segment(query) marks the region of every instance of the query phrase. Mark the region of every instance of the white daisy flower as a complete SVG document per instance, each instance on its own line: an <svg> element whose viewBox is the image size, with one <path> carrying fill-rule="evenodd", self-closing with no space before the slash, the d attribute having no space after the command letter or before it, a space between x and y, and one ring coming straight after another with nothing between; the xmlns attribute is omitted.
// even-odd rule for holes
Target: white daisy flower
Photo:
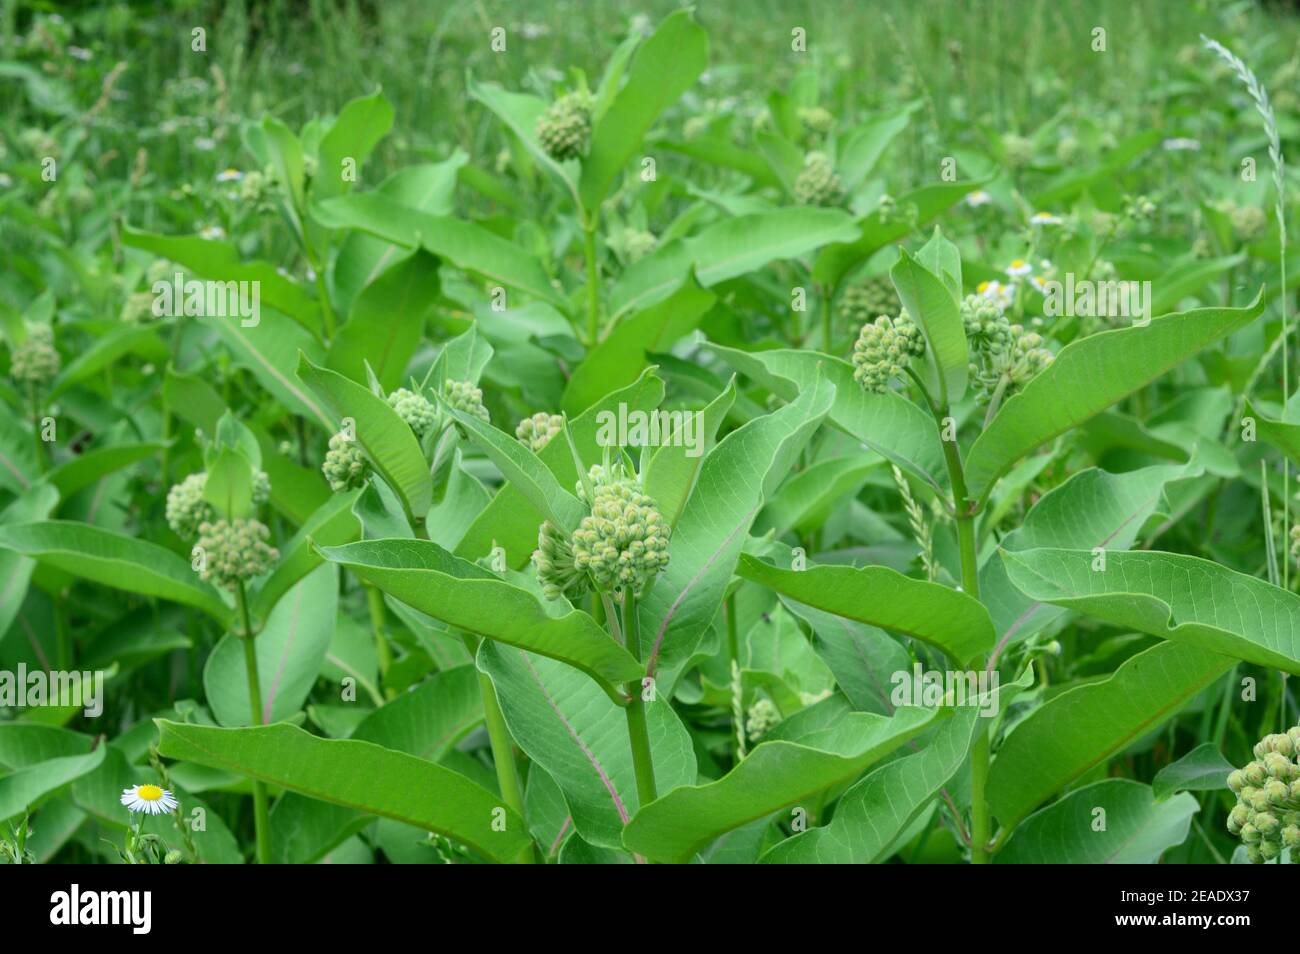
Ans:
<svg viewBox="0 0 1300 954"><path fill-rule="evenodd" d="M199 234L201 238L209 240L218 240L224 238L226 233L220 226L209 226L202 229Z"/></svg>
<svg viewBox="0 0 1300 954"><path fill-rule="evenodd" d="M1050 226L1061 225L1062 219L1058 216L1044 211L1034 212L1030 219L1031 224L1038 226Z"/></svg>
<svg viewBox="0 0 1300 954"><path fill-rule="evenodd" d="M212 151L216 146L215 140L209 137L198 137L193 140L193 145L197 150L205 152Z"/></svg>
<svg viewBox="0 0 1300 954"><path fill-rule="evenodd" d="M120 800L121 804L133 812L155 815L173 812L178 806L178 801L171 792L151 784L143 784L124 789Z"/></svg>
<svg viewBox="0 0 1300 954"><path fill-rule="evenodd" d="M1166 151L1199 151L1201 147L1200 142L1195 139L1183 137L1165 139L1162 143L1162 148Z"/></svg>
<svg viewBox="0 0 1300 954"><path fill-rule="evenodd" d="M1014 259L1005 271L1011 278L1017 278L1025 276L1031 273L1033 269L1031 264L1024 260L1020 259Z"/></svg>
<svg viewBox="0 0 1300 954"><path fill-rule="evenodd" d="M1009 287L996 280L980 282L976 290L978 295L992 302L1000 308L1004 309L1010 305L1012 300L1012 291Z"/></svg>
<svg viewBox="0 0 1300 954"><path fill-rule="evenodd" d="M90 50L76 46L69 46L67 49L68 54L74 58L85 62L93 59L93 54Z"/></svg>
<svg viewBox="0 0 1300 954"><path fill-rule="evenodd" d="M219 183L238 182L242 180L245 175L241 172L233 168L227 168L218 173L215 180Z"/></svg>
<svg viewBox="0 0 1300 954"><path fill-rule="evenodd" d="M1030 278L1030 284L1038 291L1042 294L1046 295L1047 289L1047 280L1039 275L1035 275Z"/></svg>
<svg viewBox="0 0 1300 954"><path fill-rule="evenodd" d="M967 194L963 200L966 205L973 208L988 205L991 201L991 196L984 190L976 190Z"/></svg>

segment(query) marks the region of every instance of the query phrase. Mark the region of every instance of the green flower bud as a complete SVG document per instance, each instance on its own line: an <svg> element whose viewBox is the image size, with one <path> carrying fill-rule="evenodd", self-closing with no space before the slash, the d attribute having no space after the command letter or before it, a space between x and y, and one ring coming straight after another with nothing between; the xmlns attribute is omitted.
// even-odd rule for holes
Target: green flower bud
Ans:
<svg viewBox="0 0 1300 954"><path fill-rule="evenodd" d="M1034 159L1034 147L1030 140L1022 136L1008 133L1002 136L1001 142L1005 161L1008 166L1016 168L1028 165Z"/></svg>
<svg viewBox="0 0 1300 954"><path fill-rule="evenodd" d="M563 596L572 601L584 595L588 588L587 574L575 567L573 549L569 539L547 520L539 529L538 549L533 553L532 560L546 600L555 600Z"/></svg>
<svg viewBox="0 0 1300 954"><path fill-rule="evenodd" d="M1261 790L1256 790L1246 803L1256 811L1268 811L1275 806L1275 803L1265 791Z"/></svg>
<svg viewBox="0 0 1300 954"><path fill-rule="evenodd" d="M967 295L960 305L960 313L968 342L972 350L980 354L998 354L1009 350L1014 342L1010 322L994 300L981 295Z"/></svg>
<svg viewBox="0 0 1300 954"><path fill-rule="evenodd" d="M403 388L393 391L388 397L388 403L409 426L418 438L422 438L424 434L436 425L438 418L437 411L431 403L421 395Z"/></svg>
<svg viewBox="0 0 1300 954"><path fill-rule="evenodd" d="M204 472L188 475L182 482L172 486L167 495L165 509L165 517L168 524L177 535L183 539L191 539L197 535L200 524L211 519L214 512L210 504L203 499L207 476Z"/></svg>
<svg viewBox="0 0 1300 954"><path fill-rule="evenodd" d="M1227 785L1234 793L1240 793L1247 781L1244 772L1239 769L1235 769L1229 775L1227 779Z"/></svg>
<svg viewBox="0 0 1300 954"><path fill-rule="evenodd" d="M1258 851L1261 858L1265 861L1273 860L1279 857L1281 853L1281 848L1280 843L1269 841L1258 844Z"/></svg>
<svg viewBox="0 0 1300 954"><path fill-rule="evenodd" d="M855 343L852 361L855 369L854 377L865 390L875 393L885 393L890 379L901 376L911 356L925 347L916 325L903 313L896 320L883 315L863 326Z"/></svg>
<svg viewBox="0 0 1300 954"><path fill-rule="evenodd" d="M1248 845L1259 844L1262 840L1261 834L1253 824L1249 823L1241 827L1241 840Z"/></svg>
<svg viewBox="0 0 1300 954"><path fill-rule="evenodd" d="M542 113L536 124L536 134L543 151L552 158L560 162L579 158L586 154L592 130L592 96L583 92L576 92L562 96Z"/></svg>
<svg viewBox="0 0 1300 954"><path fill-rule="evenodd" d="M804 165L794 183L794 196L797 204L815 206L834 206L842 204L845 197L845 191L842 183L828 157L822 152L812 152L805 156Z"/></svg>
<svg viewBox="0 0 1300 954"><path fill-rule="evenodd" d="M748 710L745 722L745 730L750 741L756 741L782 721L781 713L770 699L764 697L757 700Z"/></svg>
<svg viewBox="0 0 1300 954"><path fill-rule="evenodd" d="M28 323L25 341L11 344L11 376L18 384L39 386L48 383L56 376L61 366L61 358L54 345L53 329L46 323Z"/></svg>
<svg viewBox="0 0 1300 954"><path fill-rule="evenodd" d="M1257 812L1252 823L1261 836L1266 839L1271 839L1279 834L1281 828L1281 824L1278 818L1274 815L1268 812Z"/></svg>
<svg viewBox="0 0 1300 954"><path fill-rule="evenodd" d="M1269 225L1269 216L1261 209L1253 204L1234 208L1230 216L1233 232L1239 242L1246 243L1254 241L1264 235Z"/></svg>
<svg viewBox="0 0 1300 954"><path fill-rule="evenodd" d="M616 462L607 469L601 465L593 465L588 472L588 481L592 486L594 495L599 496L603 489L618 484L624 485L638 491L641 489L639 477L634 474L627 474L621 462ZM590 506L592 501L588 499L585 483L581 479L575 483L576 496L584 503Z"/></svg>
<svg viewBox="0 0 1300 954"><path fill-rule="evenodd" d="M902 308L891 281L887 277L881 276L869 279L862 284L849 286L842 291L837 302L837 312L844 324L852 328L857 328L881 315L889 316L898 314Z"/></svg>
<svg viewBox="0 0 1300 954"><path fill-rule="evenodd" d="M265 543L269 536L269 529L257 520L236 519L232 521L220 520L200 524L198 540L195 549L202 556L200 577L232 591L241 583L266 573L279 557L278 551Z"/></svg>
<svg viewBox="0 0 1300 954"><path fill-rule="evenodd" d="M797 110L797 117L807 133L819 136L829 133L834 124L834 115L828 110L819 106L801 107Z"/></svg>
<svg viewBox="0 0 1300 954"><path fill-rule="evenodd" d="M1254 845L1248 845L1246 853L1247 860L1252 864L1261 864L1266 860L1258 847Z"/></svg>
<svg viewBox="0 0 1300 954"><path fill-rule="evenodd" d="M443 400L452 408L478 418L486 423L490 421L490 415L483 403L482 390L469 381L455 380L448 380L443 385L442 394Z"/></svg>
<svg viewBox="0 0 1300 954"><path fill-rule="evenodd" d="M1229 820L1235 823L1238 829L1239 829L1252 820L1252 813L1248 807L1239 803L1232 810L1229 815Z"/></svg>
<svg viewBox="0 0 1300 954"><path fill-rule="evenodd" d="M1265 767L1263 763L1259 761L1251 761L1243 770L1247 780L1252 785L1258 787L1262 786L1268 779L1268 775Z"/></svg>
<svg viewBox="0 0 1300 954"><path fill-rule="evenodd" d="M343 433L336 433L330 437L327 453L322 466L322 471L332 490L338 492L360 487L365 481L369 471L368 462L357 441L351 440Z"/></svg>
<svg viewBox="0 0 1300 954"><path fill-rule="evenodd" d="M1296 766L1285 756L1275 751L1267 754L1264 759L1265 769L1272 779L1288 782L1295 776ZM1285 735L1276 738L1286 739Z"/></svg>
<svg viewBox="0 0 1300 954"><path fill-rule="evenodd" d="M183 858L182 852L178 850L174 849L167 852L164 857L164 864L171 865L179 864Z"/></svg>
<svg viewBox="0 0 1300 954"><path fill-rule="evenodd" d="M564 419L562 415L540 412L519 422L515 431L517 439L535 453L540 451L553 437L561 431L564 425Z"/></svg>
<svg viewBox="0 0 1300 954"><path fill-rule="evenodd" d="M1283 828L1281 832L1281 842L1285 847L1289 848L1294 852L1300 848L1300 827L1294 824L1290 824Z"/></svg>
<svg viewBox="0 0 1300 954"><path fill-rule="evenodd" d="M598 587L604 590L625 589L639 595L648 581L667 566L669 528L652 499L639 491L635 483L613 482L596 488L591 514L583 518L571 539L574 567L580 571L589 573Z"/></svg>

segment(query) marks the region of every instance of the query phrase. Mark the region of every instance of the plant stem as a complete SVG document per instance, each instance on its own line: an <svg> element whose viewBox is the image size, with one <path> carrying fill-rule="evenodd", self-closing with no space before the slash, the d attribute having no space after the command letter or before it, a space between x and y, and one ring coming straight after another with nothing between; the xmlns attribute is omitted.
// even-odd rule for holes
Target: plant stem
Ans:
<svg viewBox="0 0 1300 954"><path fill-rule="evenodd" d="M827 354L832 354L833 337L832 332L833 319L832 306L833 288L827 287L819 290L823 343L823 351Z"/></svg>
<svg viewBox="0 0 1300 954"><path fill-rule="evenodd" d="M625 687L630 699L626 708L628 731L634 766L639 804L643 807L658 798L641 685L636 682L628 682ZM630 590L624 590L623 627L626 647L639 662L640 658L640 641L637 615L636 598Z"/></svg>
<svg viewBox="0 0 1300 954"><path fill-rule="evenodd" d="M384 628L385 613L382 592L376 587L366 584L367 602L376 649L381 680L385 679L392 660L392 652ZM385 688L385 694L392 697Z"/></svg>
<svg viewBox="0 0 1300 954"><path fill-rule="evenodd" d="M977 555L974 530L974 517L968 495L959 450L955 441L942 440L952 490L954 514L957 526L963 592L976 600L980 599ZM990 819L985 792L990 760L990 743L987 728L978 729L971 751L971 860L973 864L989 864ZM942 428L942 418L947 416L947 407L936 415Z"/></svg>
<svg viewBox="0 0 1300 954"><path fill-rule="evenodd" d="M241 580L238 584L235 592L242 630L241 640L244 649L252 722L253 726L265 724L256 651L244 588ZM265 783L253 778L254 816L256 844L256 859L258 864L271 864L271 836L268 797Z"/></svg>
<svg viewBox="0 0 1300 954"><path fill-rule="evenodd" d="M36 461L40 473L46 472L46 464L45 447L41 435L41 427L40 404L37 385L33 382L29 384L29 397L33 428L33 437L35 445Z"/></svg>
<svg viewBox="0 0 1300 954"><path fill-rule="evenodd" d="M593 220L590 224L584 224L584 250L587 284L587 343L589 348L594 347L598 340L599 328L600 294L596 239L596 224Z"/></svg>

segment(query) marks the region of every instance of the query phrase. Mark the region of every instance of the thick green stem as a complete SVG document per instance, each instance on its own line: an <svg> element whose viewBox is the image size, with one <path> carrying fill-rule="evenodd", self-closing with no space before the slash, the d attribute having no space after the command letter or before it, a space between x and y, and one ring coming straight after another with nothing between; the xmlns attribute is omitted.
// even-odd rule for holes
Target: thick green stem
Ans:
<svg viewBox="0 0 1300 954"><path fill-rule="evenodd" d="M365 583L368 607L376 649L381 680L385 679L392 660L392 651L387 638L384 627L385 616L383 594L377 587ZM384 694L393 697L386 688Z"/></svg>
<svg viewBox="0 0 1300 954"><path fill-rule="evenodd" d="M965 482L959 449L955 441L942 440L953 496L953 510L957 526L963 592L976 600L980 599L977 553L975 539L974 517ZM991 839L990 816L985 792L990 758L990 744L987 727L979 729L971 748L971 861L975 864L987 864L990 859L989 845ZM936 413L941 429L947 413L946 407L941 413Z"/></svg>
<svg viewBox="0 0 1300 954"><path fill-rule="evenodd" d="M253 635L244 588L240 581L235 592L242 630L240 637L244 649L252 725L265 725L265 716L263 708L258 666ZM272 860L271 853L271 836L268 793L264 782L255 779L251 781L253 787L256 848L256 859L258 864L270 864Z"/></svg>
<svg viewBox="0 0 1300 954"><path fill-rule="evenodd" d="M630 746L632 752L639 803L643 807L658 798L641 685L637 682L628 682L625 687L629 697L626 713ZM623 629L626 647L636 659L640 660L640 640L637 613L636 598L630 590L624 590Z"/></svg>
<svg viewBox="0 0 1300 954"><path fill-rule="evenodd" d="M820 290L820 304L823 344L823 351L827 354L833 354L833 336L832 289L828 287Z"/></svg>
<svg viewBox="0 0 1300 954"><path fill-rule="evenodd" d="M596 238L596 223L592 222L588 225L584 225L584 250L587 285L587 343L589 348L597 344L600 328L600 293Z"/></svg>

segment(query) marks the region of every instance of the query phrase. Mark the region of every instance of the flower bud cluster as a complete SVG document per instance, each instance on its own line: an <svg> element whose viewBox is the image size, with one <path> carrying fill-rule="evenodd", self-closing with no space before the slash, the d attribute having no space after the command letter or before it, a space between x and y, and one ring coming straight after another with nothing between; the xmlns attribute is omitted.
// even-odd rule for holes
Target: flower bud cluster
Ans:
<svg viewBox="0 0 1300 954"><path fill-rule="evenodd" d="M1268 735L1254 746L1255 760L1229 774L1226 784L1237 796L1237 804L1228 815L1227 828L1231 834L1241 839L1251 863L1260 863L1278 858L1285 847L1300 853L1300 767L1296 764L1300 751L1300 725L1285 733Z"/></svg>

